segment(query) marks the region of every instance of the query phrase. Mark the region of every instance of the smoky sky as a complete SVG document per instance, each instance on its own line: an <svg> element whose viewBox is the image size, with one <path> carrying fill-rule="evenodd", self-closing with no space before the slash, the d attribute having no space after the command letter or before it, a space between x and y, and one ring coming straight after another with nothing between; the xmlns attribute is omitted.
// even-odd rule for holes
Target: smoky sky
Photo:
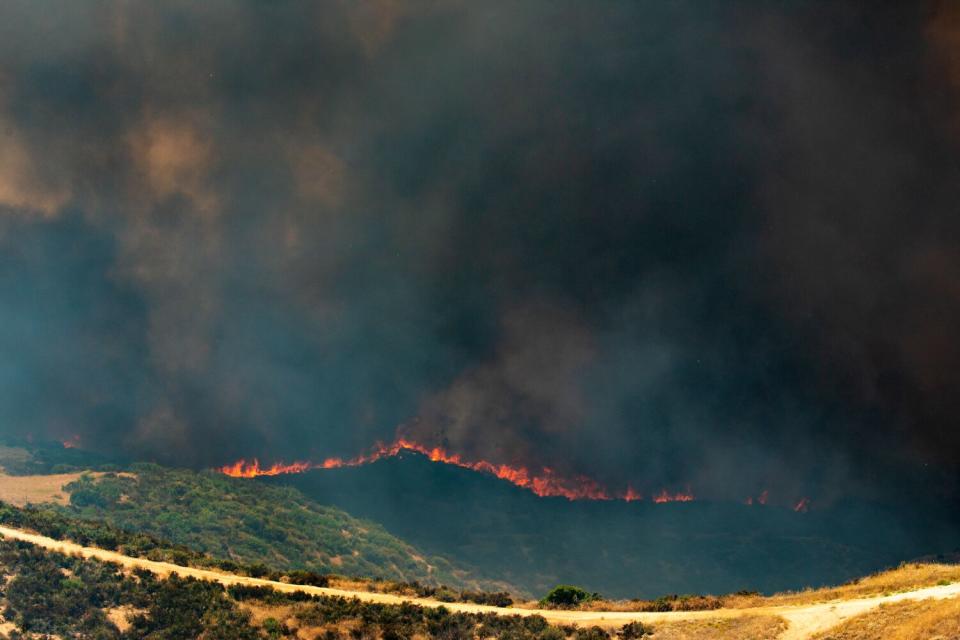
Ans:
<svg viewBox="0 0 960 640"><path fill-rule="evenodd" d="M85 448L201 468L255 455L266 461L353 455L401 431L464 455L587 474L615 487L692 486L699 495L736 499L763 489L785 496L889 498L916 490L951 498L958 478L960 351L960 170L960 13L949 3L620 1L334 2L6 2L0 12L0 414L8 437L78 438Z"/></svg>

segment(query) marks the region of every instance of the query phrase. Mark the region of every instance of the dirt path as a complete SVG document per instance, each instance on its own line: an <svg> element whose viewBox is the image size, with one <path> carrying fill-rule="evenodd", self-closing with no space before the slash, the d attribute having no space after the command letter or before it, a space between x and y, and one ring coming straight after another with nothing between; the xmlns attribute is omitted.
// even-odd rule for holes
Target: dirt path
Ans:
<svg viewBox="0 0 960 640"><path fill-rule="evenodd" d="M318 595L358 598L363 601L390 604L413 603L427 607L443 606L452 611L475 613L490 612L502 615L541 615L552 623L588 626L618 627L630 621L657 622L735 617L749 615L779 615L789 623L789 628L781 635L780 640L802 640L817 632L828 629L851 617L865 612L881 604L908 599L946 598L960 596L960 583L932 587L891 595L807 605L762 607L743 609L724 609L705 611L649 613L629 612L567 611L505 608L465 603L441 603L434 600L404 597L396 595L289 584L205 569L192 568L123 555L115 552L59 540L0 525L0 536L24 541L50 550L113 562L130 569L141 568L165 577L172 573L220 582L225 585L239 584L267 586L283 592L303 592Z"/></svg>

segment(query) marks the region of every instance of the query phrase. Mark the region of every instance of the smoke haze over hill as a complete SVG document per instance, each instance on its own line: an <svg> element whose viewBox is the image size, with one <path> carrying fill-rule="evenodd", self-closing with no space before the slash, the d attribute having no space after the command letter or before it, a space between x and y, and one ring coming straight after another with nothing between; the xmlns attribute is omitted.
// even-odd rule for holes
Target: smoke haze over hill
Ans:
<svg viewBox="0 0 960 640"><path fill-rule="evenodd" d="M643 491L690 486L701 497L736 501L767 489L775 501L803 495L825 505L847 497L895 502L956 499L960 474L960 343L954 335L960 323L960 117L960 13L949 3L794 2L378 2L6 3L0 9L0 396L4 436L62 439L93 450L203 468L258 455L263 461L355 456L401 433L469 458L549 468Z"/></svg>

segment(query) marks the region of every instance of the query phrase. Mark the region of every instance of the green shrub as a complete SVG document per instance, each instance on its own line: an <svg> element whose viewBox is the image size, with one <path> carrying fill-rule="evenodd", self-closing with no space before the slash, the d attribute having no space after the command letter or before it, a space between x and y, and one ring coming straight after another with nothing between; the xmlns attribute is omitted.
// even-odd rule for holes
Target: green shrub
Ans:
<svg viewBox="0 0 960 640"><path fill-rule="evenodd" d="M573 607L594 598L590 593L580 587L569 585L557 585L543 598L542 603L559 607Z"/></svg>

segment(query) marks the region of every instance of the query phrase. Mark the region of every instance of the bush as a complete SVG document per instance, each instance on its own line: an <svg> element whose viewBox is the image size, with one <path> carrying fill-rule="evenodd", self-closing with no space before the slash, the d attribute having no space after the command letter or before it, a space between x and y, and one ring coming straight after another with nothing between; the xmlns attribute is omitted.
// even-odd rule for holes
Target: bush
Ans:
<svg viewBox="0 0 960 640"><path fill-rule="evenodd" d="M605 630L597 626L595 626L585 629L578 629L574 635L575 640L609 640L610 636Z"/></svg>
<svg viewBox="0 0 960 640"><path fill-rule="evenodd" d="M552 605L558 607L573 607L595 598L595 594L592 595L580 587L569 585L556 585L544 598L541 602L545 604Z"/></svg>
<svg viewBox="0 0 960 640"><path fill-rule="evenodd" d="M644 626L642 622L635 621L626 624L617 632L617 636L623 640L634 640L648 634L652 634L653 632L652 628Z"/></svg>

